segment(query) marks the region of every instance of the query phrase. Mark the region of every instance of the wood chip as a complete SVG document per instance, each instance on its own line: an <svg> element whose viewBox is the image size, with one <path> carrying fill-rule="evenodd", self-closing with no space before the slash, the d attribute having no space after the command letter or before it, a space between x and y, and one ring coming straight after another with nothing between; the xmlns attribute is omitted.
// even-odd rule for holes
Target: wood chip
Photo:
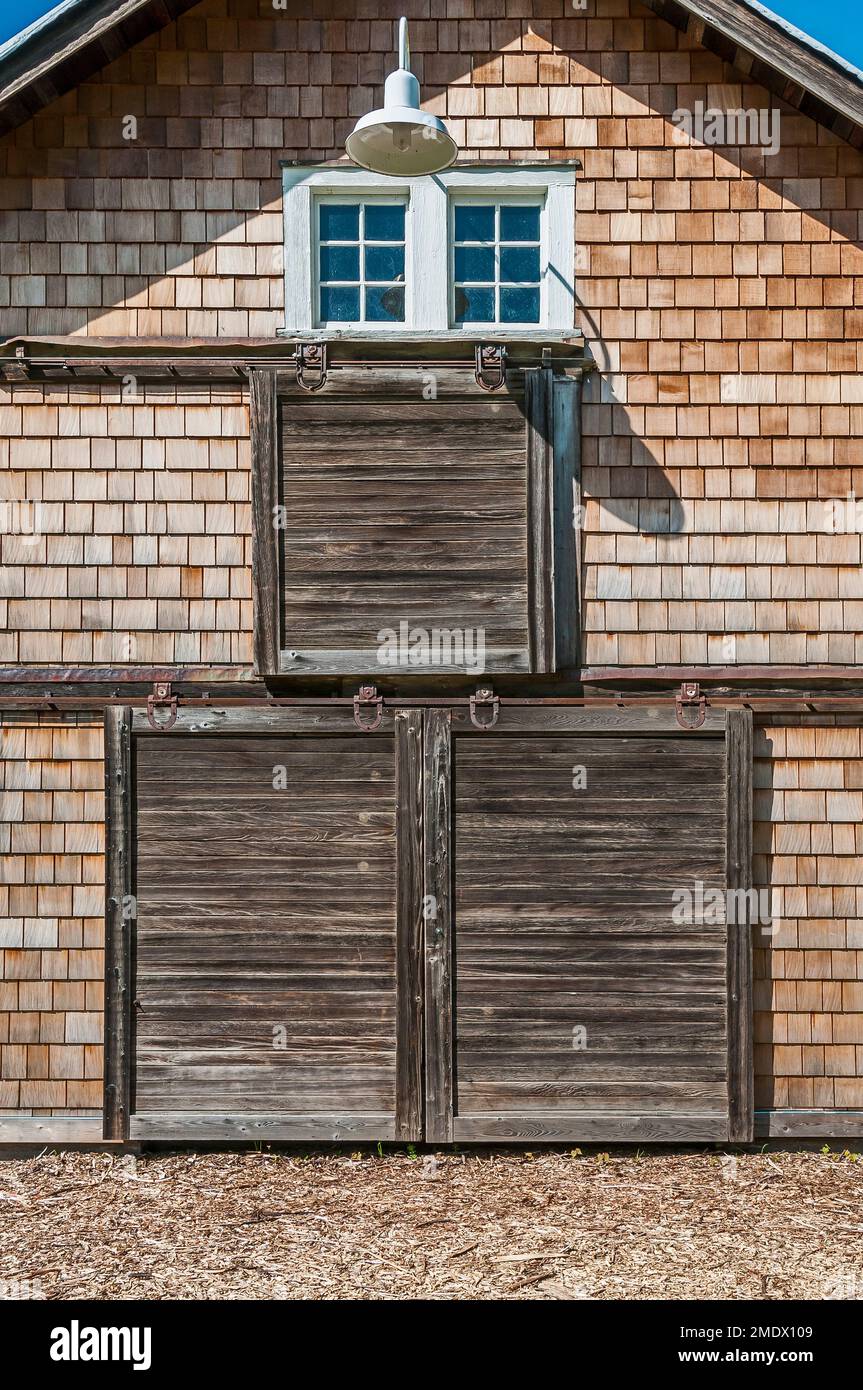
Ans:
<svg viewBox="0 0 863 1390"><path fill-rule="evenodd" d="M46 1299L450 1299L814 1299L863 1297L863 1166L812 1151L739 1154L731 1165L714 1152L632 1154L615 1151L605 1160L553 1150L535 1152L529 1163L517 1150L435 1154L439 1182L427 1182L422 1164L402 1153L247 1153L144 1154L133 1165L109 1153L67 1153L6 1160L0 1206L0 1242L5 1280L39 1277Z"/></svg>

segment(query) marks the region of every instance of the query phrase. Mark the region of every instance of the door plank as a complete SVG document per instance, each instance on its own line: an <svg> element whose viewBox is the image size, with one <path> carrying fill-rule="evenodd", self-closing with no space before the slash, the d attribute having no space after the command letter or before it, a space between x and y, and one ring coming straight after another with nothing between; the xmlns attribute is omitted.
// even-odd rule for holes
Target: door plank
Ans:
<svg viewBox="0 0 863 1390"><path fill-rule="evenodd" d="M453 1004L451 882L451 822L450 713L444 709L432 709L426 713L424 763L425 951L425 1032L426 1140L435 1143L451 1142L453 1135Z"/></svg>
<svg viewBox="0 0 863 1390"><path fill-rule="evenodd" d="M132 933L135 913L132 895L131 764L131 708L124 706L107 706L105 713L106 900L105 919L105 1066L103 1113L103 1138L120 1141L128 1137L132 1065L131 1006Z"/></svg>
<svg viewBox="0 0 863 1390"><path fill-rule="evenodd" d="M727 891L736 895L737 910L729 913L728 932L728 1055L729 1141L743 1143L752 1142L754 1135L754 1068L752 970L752 923L748 894L752 888L753 718L751 710L728 710L726 746L727 755L726 776L727 838L726 859Z"/></svg>
<svg viewBox="0 0 863 1390"><path fill-rule="evenodd" d="M251 477L252 555L255 671L263 676L277 674L279 669L280 633L280 589L277 530L275 524L277 499L277 415L276 374L273 370L250 369L249 376L250 435L252 463Z"/></svg>
<svg viewBox="0 0 863 1390"><path fill-rule="evenodd" d="M397 712L395 719L395 758L397 837L396 965L397 969L396 1105L395 1126L396 1136L404 1141L422 1139L422 991L421 968L423 930L422 761L422 714L418 709Z"/></svg>

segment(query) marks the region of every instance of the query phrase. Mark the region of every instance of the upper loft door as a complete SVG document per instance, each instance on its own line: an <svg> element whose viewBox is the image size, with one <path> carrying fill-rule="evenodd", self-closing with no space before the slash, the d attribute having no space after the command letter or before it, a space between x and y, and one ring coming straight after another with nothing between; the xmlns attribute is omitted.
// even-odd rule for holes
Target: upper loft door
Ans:
<svg viewBox="0 0 863 1390"><path fill-rule="evenodd" d="M388 359L362 365L353 359L331 363L318 390L303 389L295 373L252 372L253 489L256 649L258 670L264 675L465 676L558 671L577 664L578 614L577 536L573 525L577 474L579 372L539 365L538 355L481 372L463 359L400 361L393 346Z"/></svg>

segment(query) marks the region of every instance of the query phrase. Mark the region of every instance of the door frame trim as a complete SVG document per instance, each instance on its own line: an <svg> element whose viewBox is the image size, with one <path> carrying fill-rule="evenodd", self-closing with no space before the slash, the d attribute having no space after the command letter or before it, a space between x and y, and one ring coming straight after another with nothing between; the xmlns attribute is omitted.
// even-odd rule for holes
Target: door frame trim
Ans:
<svg viewBox="0 0 863 1390"><path fill-rule="evenodd" d="M727 710L726 721L726 878L727 904L735 909L726 913L728 1001L727 1025L728 1043L728 1141L748 1144L754 1137L754 1073L752 927L751 902L753 883L752 859L753 783L753 715L750 709Z"/></svg>

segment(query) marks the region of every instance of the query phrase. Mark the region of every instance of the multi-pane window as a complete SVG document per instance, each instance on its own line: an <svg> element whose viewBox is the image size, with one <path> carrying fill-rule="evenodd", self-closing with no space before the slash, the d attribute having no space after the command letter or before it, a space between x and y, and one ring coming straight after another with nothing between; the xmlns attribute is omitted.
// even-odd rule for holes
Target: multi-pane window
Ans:
<svg viewBox="0 0 863 1390"><path fill-rule="evenodd" d="M453 322L459 326L473 323L492 324L539 324L541 312L541 205L536 202L473 200L455 202L453 206L452 301Z"/></svg>
<svg viewBox="0 0 863 1390"><path fill-rule="evenodd" d="M318 203L318 323L405 322L405 203L390 201L355 201L328 199Z"/></svg>

